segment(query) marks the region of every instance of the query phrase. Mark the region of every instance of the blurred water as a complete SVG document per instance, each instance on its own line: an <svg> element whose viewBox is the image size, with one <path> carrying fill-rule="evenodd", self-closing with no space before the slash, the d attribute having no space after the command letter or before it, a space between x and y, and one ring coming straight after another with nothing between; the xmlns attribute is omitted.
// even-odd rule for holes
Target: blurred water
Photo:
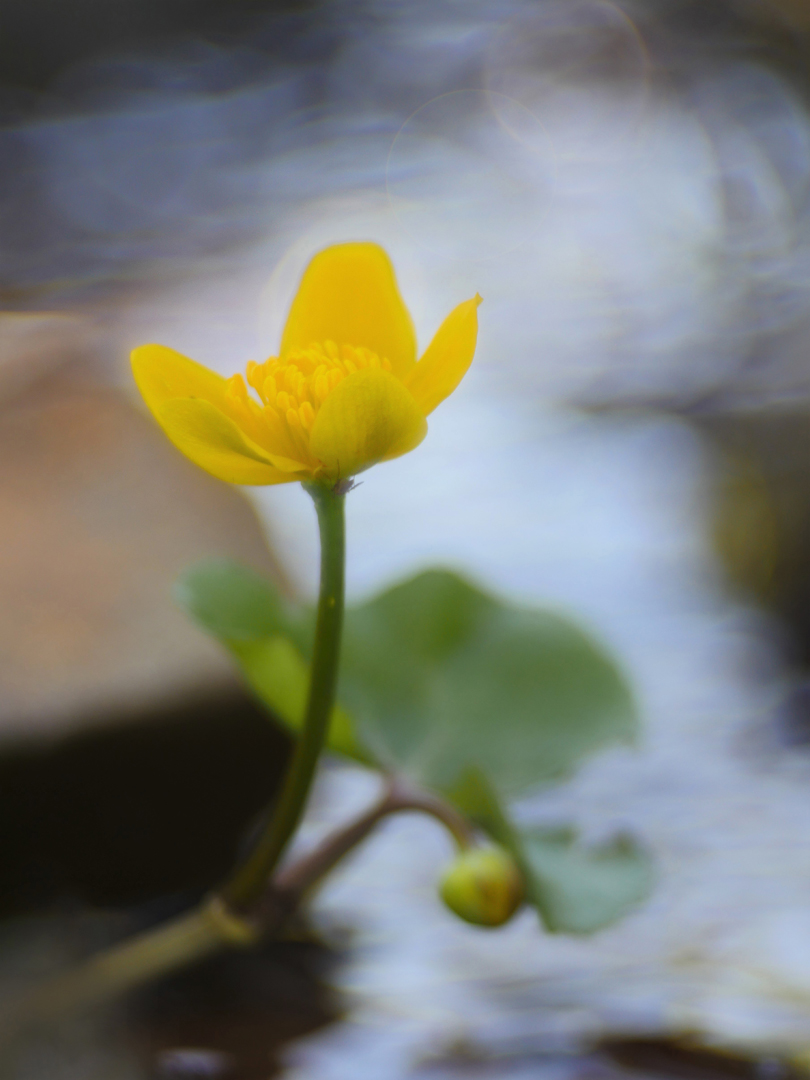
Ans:
<svg viewBox="0 0 810 1080"><path fill-rule="evenodd" d="M317 907L328 929L335 922L355 927L354 949L339 981L355 1008L348 1026L327 1031L291 1051L294 1077L406 1076L423 1054L448 1052L457 1042L495 1057L494 1077L511 1057L567 1049L603 1032L693 1028L714 1039L752 1043L761 1050L795 1050L809 1039L806 980L796 978L810 959L810 928L806 914L810 759L780 745L771 723L780 683L761 679L752 658L771 647L766 627L722 596L700 527L701 451L690 431L671 421L580 423L548 422L534 442L521 440L513 414L510 424L479 423L483 435L461 465L443 469L460 440L448 424L423 455L399 466L414 482L386 486L382 468L350 496L351 572L355 584L387 580L389 573L439 556L518 599L550 602L582 620L614 650L636 687L645 723L641 748L608 753L586 766L573 782L526 801L518 812L532 822L574 821L593 841L629 827L649 845L657 862L659 882L650 903L616 927L584 941L544 936L531 914L492 934L461 925L438 905L434 884L450 853L447 841L430 821L393 820L321 896ZM328 780L320 828L369 795L369 782L353 771ZM762 943L784 916L790 939L780 953ZM469 432L475 402L458 408ZM290 526L293 514L275 514L272 521ZM274 504L291 510L295 491Z"/></svg>
<svg viewBox="0 0 810 1080"><path fill-rule="evenodd" d="M254 271L243 305L256 298L256 280L286 252L291 283L312 251L330 240L366 234L384 240L392 251L424 340L452 301L478 287L487 301L481 361L494 369L493 378L525 392L692 400L716 388L765 349L789 352L808 312L807 190L810 144L803 99L787 80L747 54L738 29L698 51L687 37L670 34L659 9L594 0L498 3L325 4L310 13L268 22L239 47L198 43L157 56L107 58L66 71L28 120L1 129L0 214L4 239L0 271L13 289L76 290L121 279L171 282L177 274L213 275L215 282ZM197 303L197 330L174 328L173 341L231 367L249 350L267 353L278 330L266 316L258 338L255 315L242 307L243 332L222 349L206 340L229 295L215 305ZM781 382L807 390L804 370L782 358ZM771 361L765 389L779 393Z"/></svg>
<svg viewBox="0 0 810 1080"><path fill-rule="evenodd" d="M605 1030L692 1025L712 1036L795 1050L808 1044L810 832L807 755L781 746L771 724L780 684L768 623L725 595L705 534L709 451L685 421L650 411L581 413L576 405L804 404L809 389L803 342L810 315L810 120L803 95L786 75L754 56L739 28L695 41L677 27L678 6L478 0L471 3L346 3L273 23L240 47L197 44L166 56L110 59L67 73L35 118L0 129L0 271L25 304L42 293L104 322L122 381L127 347L157 339L229 374L275 348L297 278L312 253L331 241L370 238L389 248L423 348L448 309L477 290L483 295L479 354L461 389L433 415L428 439L415 453L370 472L349 499L350 591L355 598L426 563L449 563L518 601L547 603L575 614L611 648L637 688L645 724L643 748L604 755L563 788L527 802L520 812L535 820L574 819L591 838L628 825L648 843L659 862L660 886L645 909L591 941L542 936L530 915L491 935L457 924L436 904L433 884L447 846L429 822L393 820L321 896L317 907L327 929L344 920L355 929L355 948L340 980L354 1007L351 1020L291 1050L291 1077L395 1077L460 1040L517 1058ZM314 582L314 521L306 496L292 486L252 494L305 592ZM325 779L312 833L371 794L362 773L334 771Z"/></svg>

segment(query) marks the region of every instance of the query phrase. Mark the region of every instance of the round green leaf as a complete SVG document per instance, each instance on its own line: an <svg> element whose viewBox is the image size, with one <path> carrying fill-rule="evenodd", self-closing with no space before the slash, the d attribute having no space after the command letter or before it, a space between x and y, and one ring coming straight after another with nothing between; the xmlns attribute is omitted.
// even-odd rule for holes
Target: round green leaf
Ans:
<svg viewBox="0 0 810 1080"><path fill-rule="evenodd" d="M358 721L361 737L378 758L426 785L448 792L468 767L480 767L501 796L514 796L537 784L560 778L571 772L584 757L612 743L631 740L636 730L635 710L628 688L610 657L571 621L550 612L506 606L447 571L428 571L347 613L342 694Z"/></svg>

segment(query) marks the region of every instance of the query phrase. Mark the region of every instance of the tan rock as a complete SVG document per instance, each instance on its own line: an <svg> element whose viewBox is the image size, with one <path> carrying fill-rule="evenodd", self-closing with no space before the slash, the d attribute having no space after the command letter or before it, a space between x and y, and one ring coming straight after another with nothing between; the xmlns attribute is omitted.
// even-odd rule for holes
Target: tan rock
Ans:
<svg viewBox="0 0 810 1080"><path fill-rule="evenodd" d="M236 682L229 659L172 603L171 584L182 568L206 556L227 555L281 578L254 514L239 492L207 476L184 459L125 395L108 388L83 385L61 374L59 386L31 388L0 406L0 739L63 733L76 727L116 721Z"/></svg>

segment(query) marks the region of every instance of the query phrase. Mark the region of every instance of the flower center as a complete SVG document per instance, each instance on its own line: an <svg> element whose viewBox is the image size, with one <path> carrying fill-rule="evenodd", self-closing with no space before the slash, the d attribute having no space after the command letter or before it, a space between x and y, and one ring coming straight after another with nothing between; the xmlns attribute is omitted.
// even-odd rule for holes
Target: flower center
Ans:
<svg viewBox="0 0 810 1080"><path fill-rule="evenodd" d="M287 444L287 454L294 459L308 461L310 457L308 435L312 428L321 405L335 388L349 375L363 369L380 369L391 372L390 362L366 348L344 344L339 347L329 340L293 352L282 358L272 357L263 363L248 362L246 370L247 383L259 396L261 407L249 394L242 375L234 375L228 381L227 398L259 443L263 442L262 433L271 430Z"/></svg>
<svg viewBox="0 0 810 1080"><path fill-rule="evenodd" d="M344 344L340 348L331 340L292 353L282 359L272 357L262 364L249 362L247 366L247 382L258 394L263 404L272 409L294 429L302 428L310 432L322 402L348 375L365 368L391 370L388 360L380 358L369 349Z"/></svg>

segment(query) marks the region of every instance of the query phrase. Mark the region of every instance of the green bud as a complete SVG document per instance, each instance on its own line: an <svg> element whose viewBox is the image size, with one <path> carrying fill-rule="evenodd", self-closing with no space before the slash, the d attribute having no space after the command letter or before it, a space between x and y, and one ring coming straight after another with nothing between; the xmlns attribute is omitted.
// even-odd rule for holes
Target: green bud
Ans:
<svg viewBox="0 0 810 1080"><path fill-rule="evenodd" d="M524 884L522 875L513 857L504 848L489 846L462 851L444 874L440 883L440 896L448 908L465 921L482 926L496 927L506 923L522 903L524 896Z"/></svg>

